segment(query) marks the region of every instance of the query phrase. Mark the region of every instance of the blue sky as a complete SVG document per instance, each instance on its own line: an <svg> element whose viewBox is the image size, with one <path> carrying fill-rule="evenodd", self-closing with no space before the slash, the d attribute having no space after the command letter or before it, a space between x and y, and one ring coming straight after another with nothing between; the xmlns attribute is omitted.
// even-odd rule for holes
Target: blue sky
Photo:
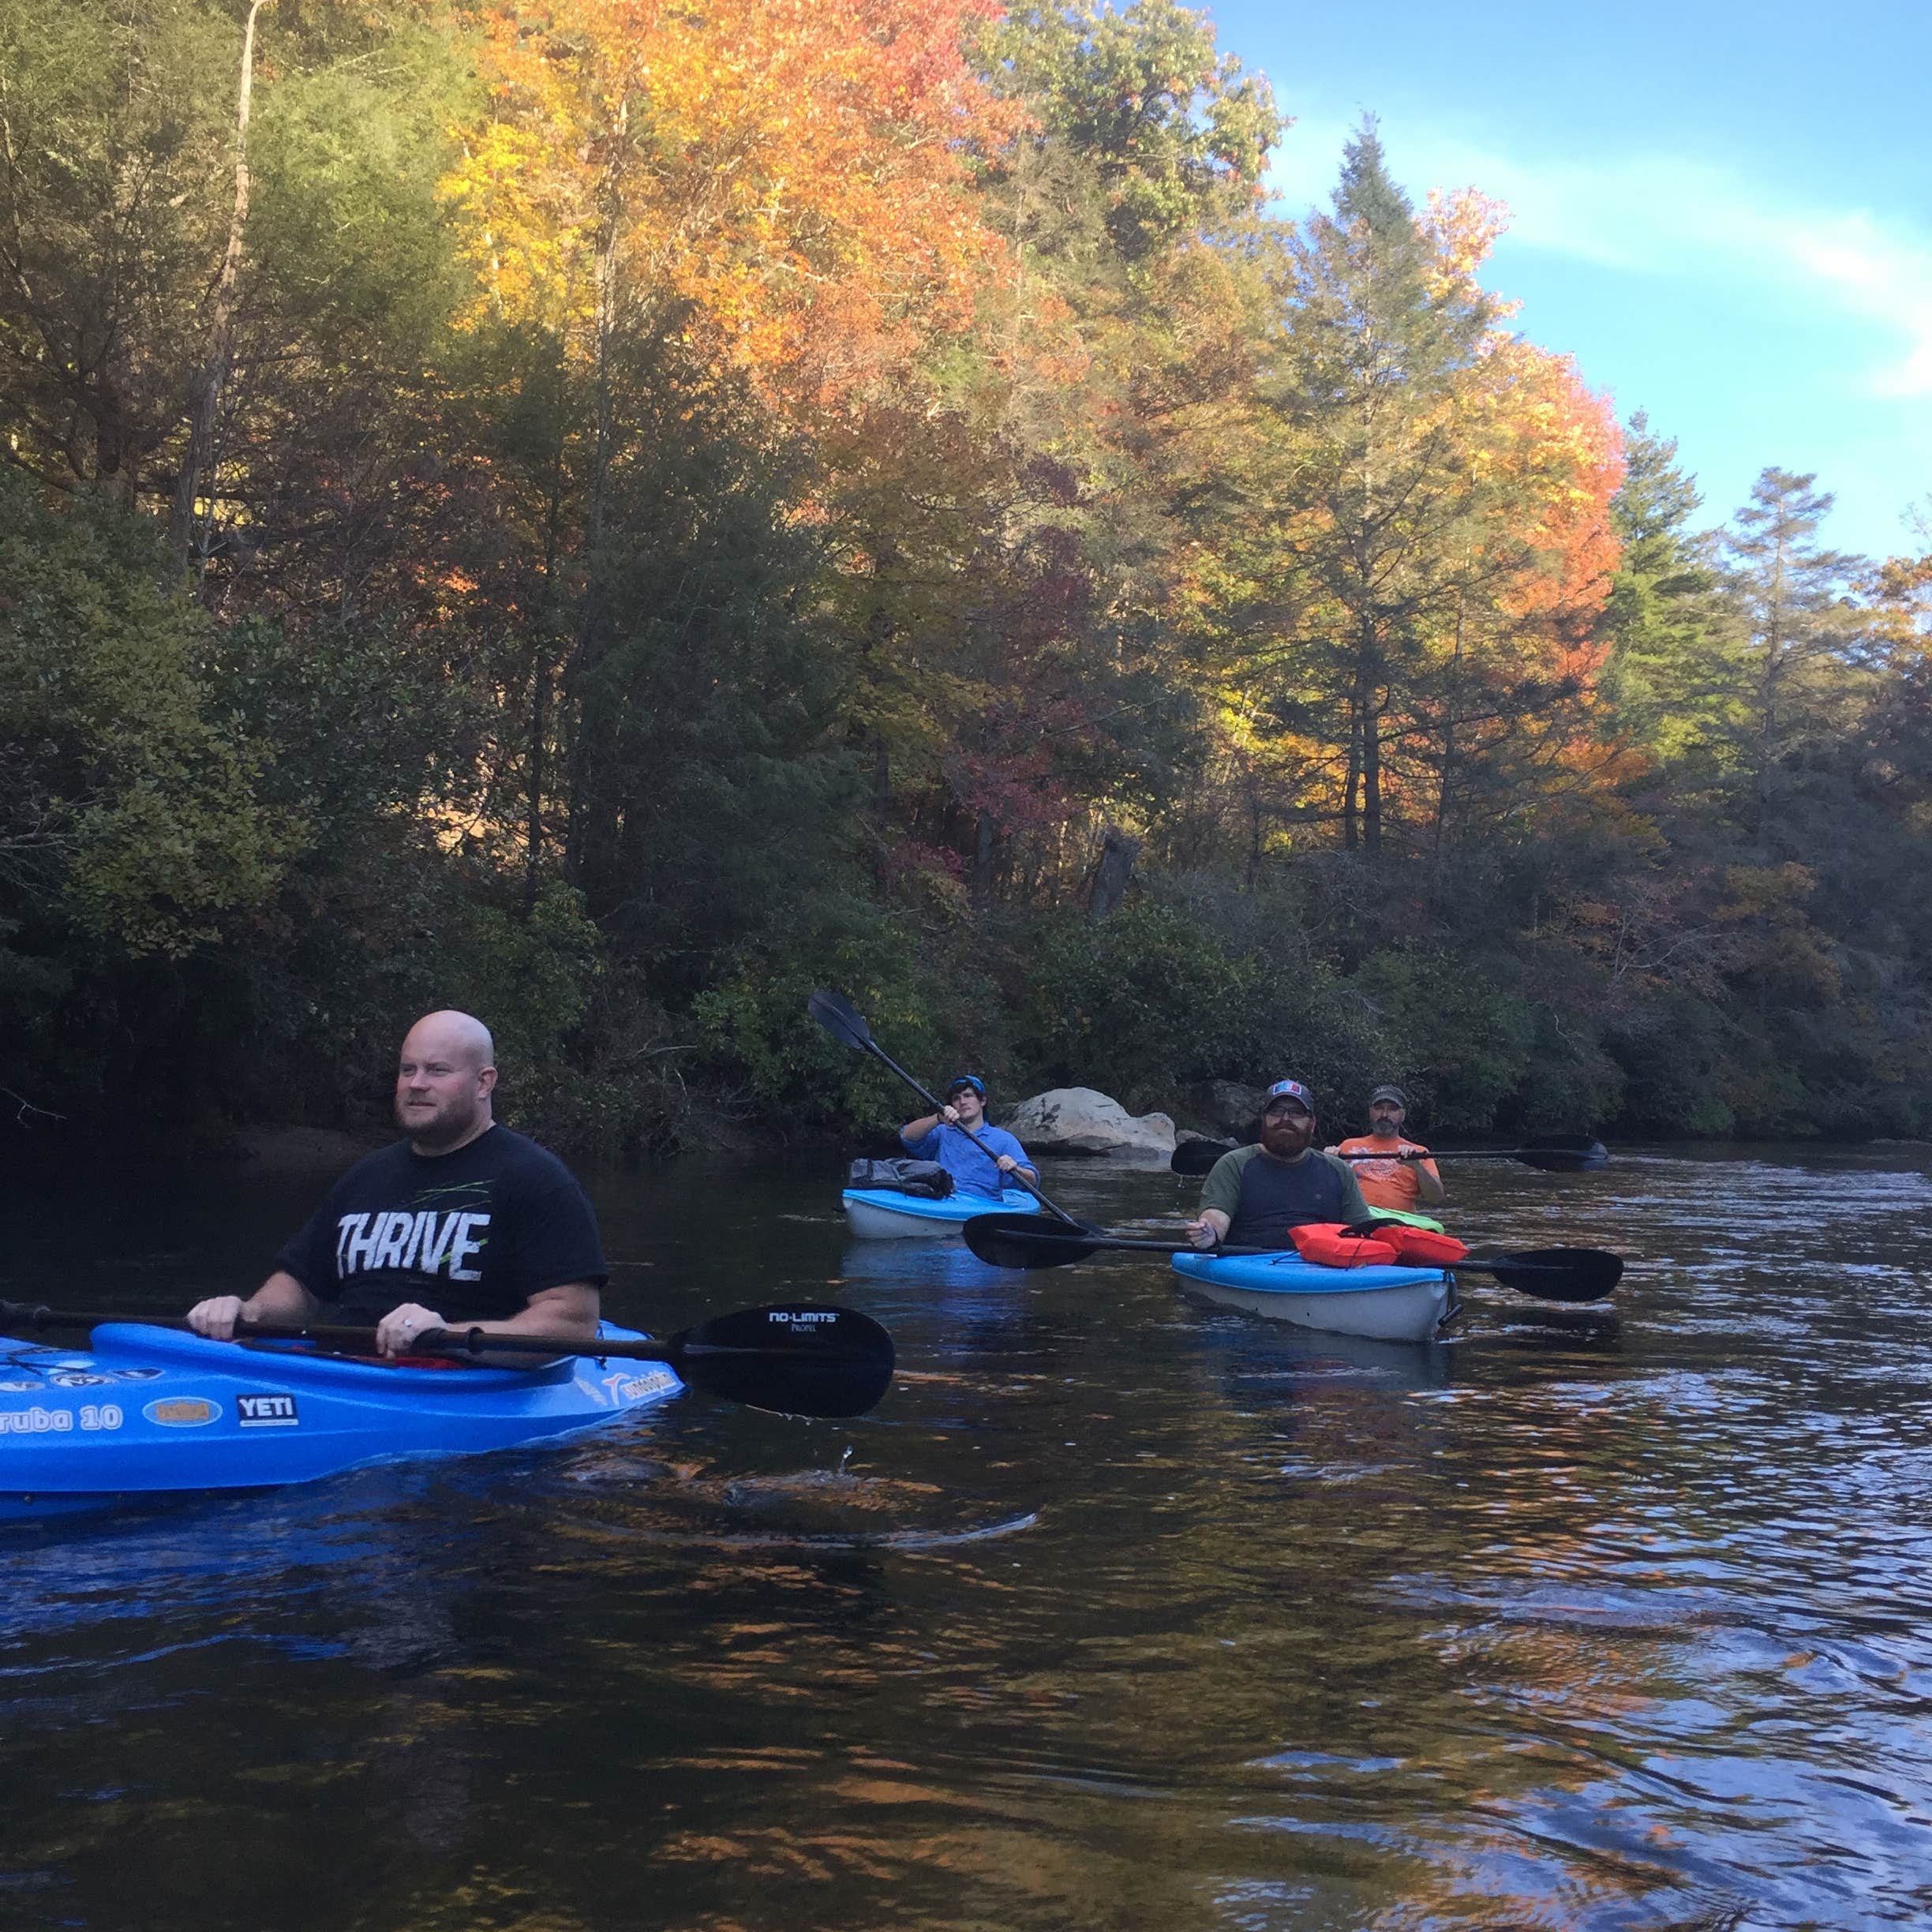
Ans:
<svg viewBox="0 0 1932 1932"><path fill-rule="evenodd" d="M1589 386L1610 392L1622 417L1646 409L1653 431L1674 436L1705 494L1703 521L1724 522L1766 464L1814 473L1839 504L1823 536L1838 548L1881 555L1922 550L1900 520L1932 489L1932 0L1839 0L1836 6L1645 1L1573 9L1498 0L1292 9L1260 0L1210 0L1221 48L1268 75L1281 109L1296 118L1270 170L1279 213L1293 215L1328 197L1345 138L1365 111L1376 114L1392 171L1419 203L1429 188L1474 186L1511 205L1514 219L1485 276L1491 288L1523 305L1514 325L1540 346L1573 354Z"/></svg>

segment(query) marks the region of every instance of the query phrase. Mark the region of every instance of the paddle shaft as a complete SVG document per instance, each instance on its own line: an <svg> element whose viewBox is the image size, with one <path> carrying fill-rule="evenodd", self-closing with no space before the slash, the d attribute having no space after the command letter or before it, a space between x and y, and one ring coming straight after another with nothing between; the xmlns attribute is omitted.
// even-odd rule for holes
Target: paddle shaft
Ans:
<svg viewBox="0 0 1932 1932"><path fill-rule="evenodd" d="M425 1329L411 1339L409 1354L439 1355L459 1359L501 1350L551 1357L578 1356L594 1359L619 1358L671 1364L700 1358L777 1355L787 1361L799 1360L796 1350L775 1346L771 1349L727 1346L675 1337L662 1341L500 1332L474 1327ZM0 1320L38 1327L94 1327L114 1324L129 1324L186 1332L197 1332L186 1318L66 1309L0 1301ZM244 1322L238 1324L237 1340L309 1340L346 1353L376 1354L376 1330L352 1326ZM818 1360L836 1362L841 1357L829 1351Z"/></svg>
<svg viewBox="0 0 1932 1932"><path fill-rule="evenodd" d="M1546 1171L1589 1171L1606 1165L1608 1156L1600 1144L1586 1142L1582 1146L1549 1146L1508 1149L1432 1150L1425 1152L1378 1153L1372 1150L1356 1150L1336 1156L1351 1162L1388 1161L1412 1163L1495 1159L1515 1161ZM1225 1155L1254 1143L1230 1144L1196 1140L1181 1143L1170 1162L1174 1172L1188 1174L1207 1173Z"/></svg>
<svg viewBox="0 0 1932 1932"><path fill-rule="evenodd" d="M855 1311L814 1303L752 1308L719 1316L662 1341L438 1327L414 1339L400 1365L425 1354L449 1361L483 1357L501 1367L500 1351L553 1360L618 1358L668 1364L688 1386L714 1397L781 1414L847 1419L874 1407L891 1382L895 1364L890 1337L875 1321ZM331 1346L353 1357L377 1354L376 1331L367 1327L244 1323L238 1342L246 1347L271 1340L304 1340ZM167 1329L197 1332L187 1319L58 1310L40 1305L0 1302L0 1320L33 1327L63 1325L91 1328L126 1321Z"/></svg>
<svg viewBox="0 0 1932 1932"><path fill-rule="evenodd" d="M1456 1161L1477 1159L1496 1159L1521 1160L1530 1155L1541 1160L1567 1156L1569 1150L1502 1149L1488 1150L1450 1150L1381 1154L1370 1151L1352 1151L1341 1154L1340 1158L1355 1162L1389 1160L1415 1163L1441 1159ZM1580 1161L1590 1157L1579 1153L1574 1157Z"/></svg>
<svg viewBox="0 0 1932 1932"><path fill-rule="evenodd" d="M1193 1252L1210 1258L1279 1256L1284 1251L1279 1248L1221 1245L1208 1249L1194 1249L1177 1242L1107 1237L1089 1237L1076 1244L1069 1238L1067 1244L1097 1250L1158 1252L1166 1255ZM1491 1264L1468 1257L1440 1264L1440 1272L1463 1271L1488 1273L1543 1271L1555 1273L1567 1271L1556 1264L1505 1260ZM1049 1230L1037 1230L1033 1238L1054 1242L1059 1238Z"/></svg>
<svg viewBox="0 0 1932 1932"><path fill-rule="evenodd" d="M1182 1248L1183 1229L1159 1238L1111 1236L1098 1229L1083 1232L1039 1226L1028 1216L987 1214L968 1220L961 1233L975 1256L996 1266L1023 1270L1070 1265L1107 1250L1174 1255ZM1442 1268L1491 1275L1503 1286L1541 1299L1580 1302L1601 1300L1616 1286L1624 1270L1621 1258L1604 1250L1554 1248L1483 1258L1463 1258L1440 1264ZM1283 1248L1242 1245L1191 1250L1204 1260L1245 1256L1286 1260ZM1316 1266L1315 1274L1346 1276L1349 1271Z"/></svg>

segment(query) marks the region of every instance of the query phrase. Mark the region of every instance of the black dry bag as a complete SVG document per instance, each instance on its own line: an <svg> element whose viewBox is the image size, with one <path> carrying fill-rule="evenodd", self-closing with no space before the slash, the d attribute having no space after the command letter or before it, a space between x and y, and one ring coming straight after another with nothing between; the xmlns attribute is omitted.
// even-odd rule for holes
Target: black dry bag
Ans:
<svg viewBox="0 0 1932 1932"><path fill-rule="evenodd" d="M884 1189L934 1200L945 1198L953 1191L953 1176L938 1163L906 1158L879 1159L856 1159L851 1164L848 1185L856 1189Z"/></svg>

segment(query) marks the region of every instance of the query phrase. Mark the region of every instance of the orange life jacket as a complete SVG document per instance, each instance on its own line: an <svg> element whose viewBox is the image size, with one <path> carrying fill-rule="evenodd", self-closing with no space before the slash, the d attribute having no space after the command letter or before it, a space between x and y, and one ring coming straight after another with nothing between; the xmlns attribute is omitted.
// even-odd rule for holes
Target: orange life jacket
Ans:
<svg viewBox="0 0 1932 1932"><path fill-rule="evenodd" d="M1398 1251L1387 1239L1340 1223L1305 1223L1290 1229L1290 1239L1302 1259L1315 1264L1336 1267L1394 1264Z"/></svg>
<svg viewBox="0 0 1932 1932"><path fill-rule="evenodd" d="M1391 1245L1401 1264L1421 1267L1444 1266L1466 1258L1470 1252L1466 1245L1446 1233L1417 1227L1403 1222L1383 1221L1366 1223L1366 1230L1376 1240Z"/></svg>

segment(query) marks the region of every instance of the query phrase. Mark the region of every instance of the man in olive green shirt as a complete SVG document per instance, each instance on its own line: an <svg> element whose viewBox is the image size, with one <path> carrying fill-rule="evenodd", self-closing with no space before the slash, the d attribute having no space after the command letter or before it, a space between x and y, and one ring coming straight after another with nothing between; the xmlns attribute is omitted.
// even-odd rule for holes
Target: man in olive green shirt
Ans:
<svg viewBox="0 0 1932 1932"><path fill-rule="evenodd" d="M1283 1078L1267 1090L1259 1144L1237 1148L1220 1159L1204 1183L1201 1213L1187 1230L1194 1246L1206 1249L1221 1245L1286 1248L1290 1227L1309 1222L1365 1223L1374 1218L1361 1192L1350 1163L1313 1148L1316 1125L1311 1091L1299 1081Z"/></svg>

